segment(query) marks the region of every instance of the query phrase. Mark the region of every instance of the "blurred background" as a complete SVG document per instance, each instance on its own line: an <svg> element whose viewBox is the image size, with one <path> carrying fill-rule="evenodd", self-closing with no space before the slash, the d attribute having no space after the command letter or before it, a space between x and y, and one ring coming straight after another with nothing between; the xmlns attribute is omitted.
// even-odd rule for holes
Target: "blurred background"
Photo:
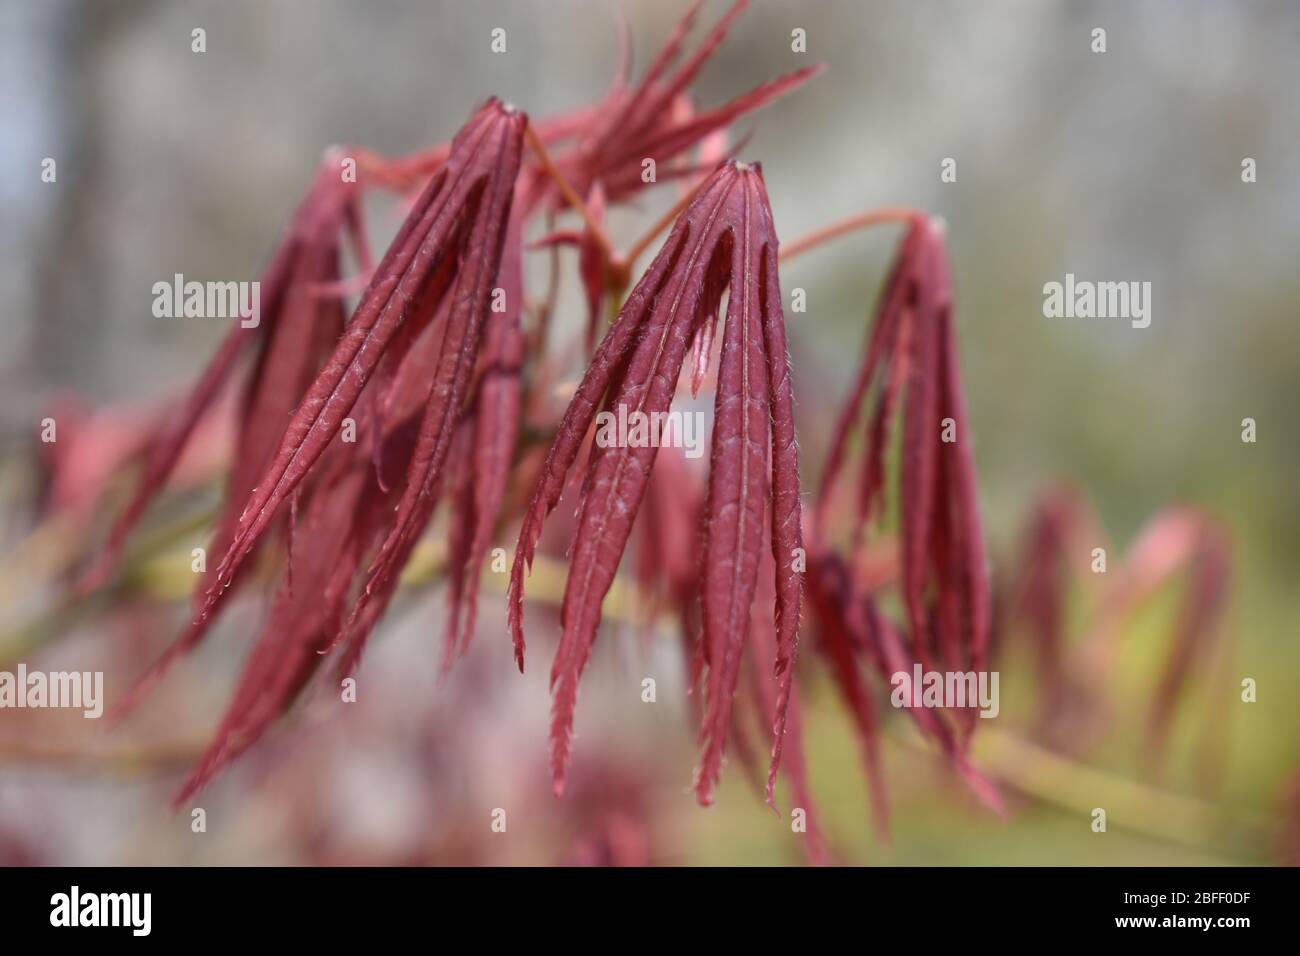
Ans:
<svg viewBox="0 0 1300 956"><path fill-rule="evenodd" d="M1006 576L1018 558L1033 501L1054 482L1066 481L1089 500L1113 550L1112 571L1147 520L1172 504L1191 504L1218 518L1232 541L1232 587L1222 635L1229 652L1224 760L1207 782L1187 759L1205 694L1186 699L1161 776L1149 774L1133 741L1165 654L1174 595L1159 596L1127 623L1108 733L1079 754L1036 749L1033 668L1005 648L1002 712L981 755L1011 796L1006 821L973 802L933 755L887 721L884 765L893 805L892 843L875 838L850 723L823 675L808 673L806 730L814 791L837 859L868 864L1167 864L1280 862L1300 813L1300 641L1300 448L1296 428L1300 303L1300 8L1294 4L986 2L755 1L693 86L698 105L716 105L781 72L824 61L827 74L737 125L747 159L761 159L783 241L850 213L886 204L924 207L948 221L963 366L993 572ZM216 324L159 322L150 311L158 279L255 277L326 146L347 142L398 155L444 140L493 92L538 117L590 103L608 87L617 57L617 8L630 21L637 74L669 34L685 3L504 0L470 2L9 2L0 7L0 219L0 398L1 668L104 669L111 697L184 623L184 589L147 579L121 601L77 609L24 576L42 565L34 434L50 408L145 403L178 394L204 364L223 330ZM486 592L475 650L448 682L435 682L443 610L439 587L412 588L375 640L354 709L311 698L202 796L206 834L166 803L224 707L259 611L248 601L119 729L56 711L0 712L0 861L53 863L546 862L799 863L799 841L731 768L716 807L700 810L689 792L695 745L677 645L607 622L583 685L571 794L555 801L546 774L544 657L522 679L510 665L500 592ZM808 290L808 312L788 317L809 491L897 234L886 227L849 237L790 263L781 282ZM1150 281L1153 322L1044 319L1042 286L1070 272L1083 279ZM625 243L676 197L670 187L613 216L612 235ZM561 313L578 328L582 300L568 252ZM1092 833L1089 810L1110 801L1111 828ZM658 703L640 703L641 678L657 675ZM379 209L374 239L385 242L397 219ZM488 53L491 28L507 29L507 53ZM1243 677L1258 681L1258 702L1237 702ZM492 834L490 813L508 808L508 834ZM807 54L791 52L791 29L807 30ZM207 52L190 52L193 28L206 29ZM41 182L43 158L57 159L57 182ZM1258 442L1241 442L1243 418L1256 419ZM1091 52L1093 27L1106 29L1107 52ZM1257 161L1258 182L1242 183L1243 158ZM956 182L939 181L943 159L956 159ZM711 25L727 5L708 2L702 22Z"/></svg>

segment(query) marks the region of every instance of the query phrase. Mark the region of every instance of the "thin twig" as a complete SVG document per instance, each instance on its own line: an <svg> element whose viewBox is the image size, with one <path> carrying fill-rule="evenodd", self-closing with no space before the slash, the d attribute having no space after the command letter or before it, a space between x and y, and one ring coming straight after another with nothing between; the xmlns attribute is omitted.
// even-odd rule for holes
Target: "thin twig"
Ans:
<svg viewBox="0 0 1300 956"><path fill-rule="evenodd" d="M784 263L807 251L848 233L873 226L883 224L908 222L925 214L918 210L902 207L886 207L855 215L820 228L782 247L779 253L779 261Z"/></svg>

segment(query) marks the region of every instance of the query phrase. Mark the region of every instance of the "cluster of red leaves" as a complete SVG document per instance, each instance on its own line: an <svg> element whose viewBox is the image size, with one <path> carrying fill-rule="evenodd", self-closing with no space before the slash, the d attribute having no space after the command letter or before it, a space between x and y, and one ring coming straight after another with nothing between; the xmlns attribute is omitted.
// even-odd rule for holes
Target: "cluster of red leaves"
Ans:
<svg viewBox="0 0 1300 956"><path fill-rule="evenodd" d="M814 555L809 567L809 590L820 637L819 646L859 729L879 826L883 831L885 815L874 706L860 661L885 680L920 663L924 670L983 671L988 661L991 601L977 501L971 435L958 368L951 286L943 225L918 213L909 218L871 323L863 359L835 426L820 487L814 522ZM869 523L882 517L890 436L896 418L901 424L898 476L898 585L907 629L900 632L877 606L877 597L858 564ZM936 740L974 790L990 806L1001 808L996 790L966 761L965 750L975 711L969 708L953 723L941 711L912 708L910 712L924 733ZM866 420L848 552L840 554L830 536L830 517L853 436L873 392L875 402Z"/></svg>
<svg viewBox="0 0 1300 956"><path fill-rule="evenodd" d="M342 670L353 668L369 634L396 588L399 573L440 497L449 450L458 433L494 427L497 413L480 389L477 400L464 409L476 370L486 379L503 373L499 356L489 355L481 347L517 327L518 311L490 312L488 307L501 262L527 118L491 100L461 132L375 272L346 330L300 399L261 480L246 501L227 549L205 594L199 620L210 615L283 504L302 499L303 519L291 521L288 567L264 632L241 679L236 701L186 790L196 788L285 708L312 674L321 654L343 641ZM372 446L336 440L345 419L359 403L368 411ZM507 327L495 336L484 334L484 323ZM369 566L354 587L354 577L369 555ZM404 473L400 486L387 481Z"/></svg>
<svg viewBox="0 0 1300 956"><path fill-rule="evenodd" d="M581 193L623 202L645 187L643 160L661 163L669 179L695 171L683 153L815 74L815 68L778 79L715 109L696 112L685 91L747 3L736 2L695 52L673 70L700 5L696 1L637 87L623 80L596 105L536 125L534 131L556 156L525 159L526 116L492 99L448 145L391 163L366 154L360 183L343 182L335 156L328 157L262 279L265 307L258 329L233 328L183 405L148 442L141 479L83 587L98 585L115 569L125 538L166 482L183 448L250 350L256 354L243 386L233 469L209 552L221 559L196 590L193 623L144 676L122 706L128 708L171 663L200 642L229 596L254 574L255 559L274 530L282 542L281 582L216 738L181 792L182 801L259 737L299 694L326 654L338 647L338 671L350 672L396 589L398 577L441 498L449 499L448 569L449 621L444 647L445 667L463 650L474 625L477 580L506 496L524 399L523 266L525 224L568 194L556 182L573 182ZM666 404L669 394L653 377L676 365L695 331L706 357L720 300L730 281L732 303L723 362L729 387L720 395L715 449L744 448L740 462L724 454L715 463L710 498L714 558L706 605L706 656L712 669L701 796L706 799L720 766L739 653L752 603L769 469L774 476L774 546L784 554L779 590L775 770L788 698L798 620L798 581L789 565L799 536L798 483L791 398L770 212L757 168L720 168L628 304L592 367L583 396L613 384L621 401ZM583 584L557 662L556 785L562 773L577 680L594 634L602 589L598 580ZM371 270L361 226L358 198L366 185L405 189L427 180L382 261ZM614 574L632 514L608 515L609 497L583 512L610 532L603 555L584 543L574 565ZM371 276L350 320L341 301L353 284L340 275L340 243L351 230L361 271ZM621 456L598 456L591 494L623 481ZM667 357L640 347L648 312L672 340ZM539 495L563 489L562 449L548 467ZM685 299L670 311L649 300L670 285ZM530 555L541 516L533 506L524 527ZM556 445L584 440L567 417ZM616 265L606 258L600 273L616 289ZM700 218L707 196L716 224ZM636 466L648 472L649 460L638 452ZM524 644L515 613L520 665Z"/></svg>
<svg viewBox="0 0 1300 956"><path fill-rule="evenodd" d="M750 0L736 0L692 54L670 72L702 7L702 0L694 0L668 40L634 88L627 83L625 54L613 89L591 113L570 147L555 157L557 171L585 201L591 223L602 225L607 205L626 201L645 188L646 168L654 168L656 181L670 181L708 172L724 157L713 147L735 121L795 89L822 72L821 65L807 67L773 79L715 108L698 111L687 92L703 66L720 46L733 23L747 7ZM609 257L589 228L579 232L555 233L543 242L574 244L580 251L579 271L588 305L587 352L592 350L605 297L626 284L629 262ZM685 161L684 151L704 143L696 162ZM549 200L557 206L563 199L548 181Z"/></svg>
<svg viewBox="0 0 1300 956"><path fill-rule="evenodd" d="M812 863L829 861L808 778L795 673L804 570L819 651L855 723L881 838L889 820L871 671L884 678L910 670L986 671L994 628L972 448L958 364L948 260L941 223L910 214L869 329L863 358L833 433L805 553L792 387L777 265L777 238L760 167L727 160L727 131L735 121L816 76L817 66L774 79L716 108L697 111L687 91L748 1L735 2L692 54L682 54L702 1L696 0L637 84L629 84L626 49L613 87L599 102L537 123L493 98L449 142L396 161L363 154L359 183L339 176L339 154L327 156L263 275L261 325L233 328L175 413L106 432L113 440L83 446L100 456L56 466L65 479L92 489L124 457L139 456L142 475L82 588L101 584L117 567L126 540L247 362L239 388L231 472L208 552L221 559L195 590L192 624L142 676L123 708L204 637L216 615L263 562L280 575L271 604L214 740L176 798L183 802L262 735L334 652L336 674L352 673L438 503L446 499L448 616L441 661L447 670L475 632L478 578L499 525L521 518L507 607L517 663L524 668L524 584L547 519L567 490L577 502L557 650L552 666L551 772L556 793L564 788L580 680L639 511L636 578L643 593L677 611L701 730L696 798L710 804L729 746L771 806L780 770L807 819L803 848ZM1202 513L1174 508L1145 528L1103 606L1101 633L1177 572L1189 578L1149 721L1148 753L1162 748L1179 698L1211 650L1228 583L1227 536ZM544 376L527 377L529 344L545 345L549 304L525 335L525 250L573 244L586 299L588 368L558 426L530 497L510 488L523 416ZM1072 686L1066 642L1065 588L1081 528L1094 527L1077 496L1049 496L1034 514L1011 612L1034 636L1046 712L1057 714ZM685 378L694 396L708 378L717 352L712 452L706 479L672 449L592 442L598 412L667 413ZM604 236L605 211L647 189L646 165L685 194L668 237L597 346L604 301L621 297L640 246L621 257ZM651 855L638 817L593 802L597 825L574 852L578 862L646 862ZM1000 810L1000 795L966 758L975 711L910 710L982 801ZM359 210L363 188L406 192L407 218L380 263L372 267ZM860 430L862 450L846 544L830 529L851 444ZM525 243L534 216L552 217L564 203L580 209L585 225ZM897 444L897 534L866 535L885 528L887 473ZM365 284L350 320L343 301L358 285L340 271L346 238ZM750 735L753 724L773 738L765 783ZM882 610L881 589L896 584L901 625ZM616 802L635 805L638 784Z"/></svg>
<svg viewBox="0 0 1300 956"><path fill-rule="evenodd" d="M954 328L951 284L942 223L918 214L907 226L880 300L863 361L837 423L822 479L816 525L819 537L823 537L833 486L842 468L849 441L873 383L878 391L865 433L865 454L859 476L854 539L860 539L864 525L881 511L891 422L901 400L900 537L901 588L910 641L919 661L929 670L940 664L951 670L983 670L987 663L990 604L970 433L960 380ZM937 601L926 601L927 589L932 589Z"/></svg>
<svg viewBox="0 0 1300 956"><path fill-rule="evenodd" d="M663 179L686 176L701 170L698 164L673 162L708 136L802 85L822 70L820 66L807 67L772 80L717 107L697 112L686 92L704 65L721 45L730 27L749 4L749 0L735 1L695 51L672 72L704 1L695 0L635 87L628 88L623 67L614 88L591 115L571 149L556 157L556 166L580 196L587 196L593 188L600 188L604 202L615 203L629 199L646 187L642 176L648 160L664 171Z"/></svg>
<svg viewBox="0 0 1300 956"><path fill-rule="evenodd" d="M667 413L691 343L702 343L717 319L722 296L730 289L718 378L704 542L702 655L708 667L707 708L702 735L704 747L696 788L701 802L709 803L721 765L756 581L770 496L771 548L776 559L778 639L773 666L781 684L774 715L773 775L778 767L798 629L801 582L792 562L802 549L797 451L794 435L793 404L776 259L777 241L760 169L726 162L712 175L684 212L596 352L561 423L523 522L511 578L510 615L519 666L524 662L523 581L546 518L559 501L597 412L624 409L650 415ZM583 484L562 613L563 634L550 676L555 695L552 729L552 767L557 791L562 790L578 684L599 625L601 604L614 579L653 466L656 446L595 448Z"/></svg>
<svg viewBox="0 0 1300 956"><path fill-rule="evenodd" d="M501 417L518 416L518 401L501 379L517 378L518 310L488 311L489 300L501 267L526 118L492 100L463 129L380 263L347 327L337 297L323 298L314 286L337 279L337 250L323 276L293 237L275 261L291 261L288 300L308 304L276 318L261 367L297 362L274 378L277 404L249 403L231 487L212 550L224 556L196 598L194 624L151 670L150 678L198 641L286 504L287 561L282 582L217 737L181 793L182 800L252 742L297 695L326 651L343 640L342 670L353 667L369 633L396 588L397 575L440 496L445 461L457 433L502 432ZM465 557L482 534L473 524L482 487L471 483L462 510L473 529ZM338 188L334 169L304 205L313 211ZM344 440L340 433L355 408L365 412L354 425L369 441ZM330 243L318 238L303 245L308 252ZM476 373L479 383L473 402L466 403Z"/></svg>

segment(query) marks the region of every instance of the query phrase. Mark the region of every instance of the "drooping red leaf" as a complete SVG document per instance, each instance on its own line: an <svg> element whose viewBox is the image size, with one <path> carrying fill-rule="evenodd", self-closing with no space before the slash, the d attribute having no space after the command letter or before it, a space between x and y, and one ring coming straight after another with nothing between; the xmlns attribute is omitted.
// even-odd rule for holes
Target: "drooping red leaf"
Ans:
<svg viewBox="0 0 1300 956"><path fill-rule="evenodd" d="M467 417L472 424L473 434L470 468L472 480L466 482L453 533L449 561L450 608L444 668L466 648L476 626L478 578L491 545L491 539L505 496L521 418L523 393L522 376L525 342L520 322L524 296L522 250L522 226L519 215L512 215L499 278L505 301L503 310L489 312L477 388ZM461 622L462 601L465 609L463 628Z"/></svg>
<svg viewBox="0 0 1300 956"><path fill-rule="evenodd" d="M789 704L798 646L803 582L802 573L806 566L797 437L795 429L793 388L777 266L777 244L765 195L759 214L765 218L772 237L761 265L761 306L771 424L770 458L772 475L771 509L771 549L775 565L777 648L773 669L779 683L773 726L774 746L768 788L781 762L787 708Z"/></svg>
<svg viewBox="0 0 1300 956"><path fill-rule="evenodd" d="M764 513L769 500L769 475L777 475L772 537L784 544L799 538L798 487L783 329L775 267L776 239L759 168L730 163L719 168L682 213L661 250L602 341L564 417L524 519L511 578L510 614L518 661L522 667L524 644L522 625L523 580L544 521L557 502L598 408L652 416L668 412L690 342L727 287L731 289L719 378L707 518L704 651L710 670L700 794L707 801L721 761L761 552ZM553 667L552 768L557 791L563 787L578 685L599 624L600 605L611 584L643 495L657 449L652 444L616 443L593 448L584 482L562 613L563 632ZM792 657L798 618L798 579L788 559L777 563L781 644ZM769 392L769 369L780 379ZM737 467L728 454L742 454L744 463ZM775 359L767 351L774 343L782 349Z"/></svg>
<svg viewBox="0 0 1300 956"><path fill-rule="evenodd" d="M1035 735L1058 748L1081 741L1079 711L1088 704L1086 682L1068 658L1067 603L1075 571L1099 540L1099 526L1087 506L1086 498L1069 485L1053 485L1039 495L1026 519L1016 564L1010 577L1005 620L1011 628L1022 628L1029 641L1035 668L1038 714L1035 723Z"/></svg>
<svg viewBox="0 0 1300 956"><path fill-rule="evenodd" d="M819 497L818 534L825 534L825 515L846 454L849 435L872 386L876 383L875 409L870 419L859 490L859 521L876 516L884 483L884 460L894 406L902 395L902 437L899 479L901 590L910 639L927 670L939 662L956 669L986 667L991 607L977 502L971 430L960 381L952 312L952 296L942 224L921 215L913 217L899 247L872 326L864 360L835 428ZM946 652L936 657L935 635L948 642ZM926 597L933 588L934 604Z"/></svg>
<svg viewBox="0 0 1300 956"><path fill-rule="evenodd" d="M934 248L935 287L939 290L940 328L938 361L940 431L951 421L955 442L940 441L940 456L946 505L942 533L952 549L950 559L938 568L940 593L953 602L962 630L956 641L960 650L948 660L949 669L967 668L979 672L987 670L992 609L987 563L979 507L971 425L960 376L947 257L940 237Z"/></svg>
<svg viewBox="0 0 1300 956"><path fill-rule="evenodd" d="M775 237L763 229L747 192L740 209L732 214L745 225L732 236L732 285L724 328L717 389L709 485L703 600L704 638L708 670L702 756L695 789L702 803L711 803L712 789L720 771L734 695L761 558L764 519L768 496L769 402L760 297L764 296L762 275L765 239L775 246Z"/></svg>
<svg viewBox="0 0 1300 956"><path fill-rule="evenodd" d="M454 283L457 290L426 418L401 507L402 516L373 572L380 579L392 572L388 561L408 534L441 465L459 401L472 367L484 306L495 277L527 118L491 99L457 136L447 161L432 180L383 259L335 351L299 403L267 471L246 503L232 540L207 591L201 615L209 614L285 500L306 476L338 432L394 336L408 320L419 321L412 308L429 282L444 283L435 299ZM442 268L453 261L461 267Z"/></svg>
<svg viewBox="0 0 1300 956"><path fill-rule="evenodd" d="M362 535L366 544L358 563L388 538L394 524L399 491L397 485L383 486L378 479L378 474L405 475L410 467L424 414L424 410L443 340L442 331L452 302L447 298L434 309L434 317L420 334L398 366L388 386L381 420L383 428L375 486L384 496L385 508L366 517ZM328 645L330 651L339 643L345 643L335 670L341 676L350 675L357 668L368 637L396 591L397 579L395 575L383 587L372 592L365 608L355 616L345 607ZM411 536L402 547L401 563L405 563L416 543L416 536ZM434 494L424 520L431 515L438 496ZM469 429L462 426L461 437L468 439Z"/></svg>
<svg viewBox="0 0 1300 956"><path fill-rule="evenodd" d="M292 583L286 569L267 620L241 672L238 687L214 738L176 798L178 803L188 799L220 770L260 738L271 725L292 704L338 642L362 563L386 535L393 520L398 491L381 489L369 455L360 443L333 443L317 467L321 471L318 492L309 498L295 532L300 555ZM423 415L424 393L418 386L427 380L433 350L422 343L439 340L431 327L397 371L390 408L379 444L383 469L399 474L408 468ZM360 644L347 647L336 669L345 675L355 667ZM385 602L375 602L365 615L364 627L372 627Z"/></svg>
<svg viewBox="0 0 1300 956"><path fill-rule="evenodd" d="M392 528L372 562L365 585L349 616L348 631L362 619L371 594L390 592L418 534L424 528L437 501L443 467L469 390L495 288L521 299L519 279L512 280L513 290L496 286L507 235L507 225L521 157L525 116L490 104L496 112L493 149L487 155L492 164L483 169L476 187L481 193L468 228L450 297L452 303L441 339L440 352L423 419ZM508 325L497 334L498 360L517 365L521 344ZM517 324L521 302L517 301L504 312ZM493 373L513 375L508 369L498 368ZM454 149L447 168L457 161ZM498 455L501 449L493 447L491 454ZM491 475L499 475L499 465Z"/></svg>
<svg viewBox="0 0 1300 956"><path fill-rule="evenodd" d="M211 780L213 776L255 742L296 697L318 666L329 635L329 623L336 617L359 554L352 548L352 560L348 561L349 541L353 537L354 517L364 504L363 494L369 474L365 467L353 468L347 478L313 499L300 531L308 548L298 566L296 588L282 582L267 620L242 671L236 691L215 736L174 799L176 806L184 803Z"/></svg>
<svg viewBox="0 0 1300 956"><path fill-rule="evenodd" d="M851 434L873 384L879 382L875 408L869 421L858 503L858 525L876 516L884 481L884 460L892 415L898 395L907 376L909 348L905 337L914 324L912 318L916 303L917 262L923 234L918 222L913 222L902 237L870 324L864 358L834 427L820 486L815 527L824 536L834 483L844 464Z"/></svg>
<svg viewBox="0 0 1300 956"><path fill-rule="evenodd" d="M909 220L876 310L862 362L836 424L820 491L815 526L820 554L831 553L827 518L837 479L845 464L850 436L873 389L874 395L858 482L858 521L851 536L853 550L861 549L863 524L880 515L891 420L901 418L898 507L899 590L907 628L905 642L857 581L839 601L864 605L883 678L919 663L925 670L984 671L987 667L991 605L977 501L971 427L961 386L953 324L953 301L942 223L917 213ZM961 736L940 711L912 708L912 715L922 730L936 741L980 798L997 810L1001 805L995 789L969 765L964 750L977 711L969 707L959 715ZM841 688L855 713L863 710L842 658L853 647L824 622L833 614L833 590L820 594L820 616Z"/></svg>

